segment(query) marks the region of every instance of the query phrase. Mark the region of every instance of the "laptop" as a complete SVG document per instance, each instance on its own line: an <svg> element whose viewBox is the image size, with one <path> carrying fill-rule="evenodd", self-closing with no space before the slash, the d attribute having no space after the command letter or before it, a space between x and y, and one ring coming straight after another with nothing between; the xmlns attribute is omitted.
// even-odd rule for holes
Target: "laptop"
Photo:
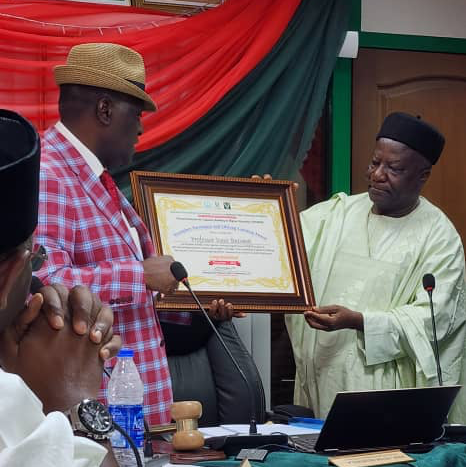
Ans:
<svg viewBox="0 0 466 467"><path fill-rule="evenodd" d="M315 444L312 448L312 435L293 435L289 437L290 445L301 451L329 454L363 451L393 447L402 448L411 452L421 449L443 435L443 427L452 404L461 387L460 385L401 389L377 390L354 392L338 392L332 406L319 434L314 435Z"/></svg>

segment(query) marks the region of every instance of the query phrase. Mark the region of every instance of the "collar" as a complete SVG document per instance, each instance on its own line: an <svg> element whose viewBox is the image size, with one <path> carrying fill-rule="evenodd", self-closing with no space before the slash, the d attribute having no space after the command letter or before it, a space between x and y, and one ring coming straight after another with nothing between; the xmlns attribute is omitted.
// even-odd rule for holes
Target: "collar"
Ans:
<svg viewBox="0 0 466 467"><path fill-rule="evenodd" d="M55 124L55 129L67 139L75 148L80 154L91 169L94 174L98 177L103 173L104 169L102 164L95 154L80 141L61 121L60 121Z"/></svg>

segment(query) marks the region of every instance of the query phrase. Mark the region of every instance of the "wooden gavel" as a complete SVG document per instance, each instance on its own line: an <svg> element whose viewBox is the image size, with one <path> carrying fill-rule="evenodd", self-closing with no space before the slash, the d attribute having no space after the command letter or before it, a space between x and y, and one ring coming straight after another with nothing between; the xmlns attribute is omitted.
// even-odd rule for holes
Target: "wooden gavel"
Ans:
<svg viewBox="0 0 466 467"><path fill-rule="evenodd" d="M175 450L185 451L198 449L204 445L204 436L197 430L198 426L198 420L202 414L202 406L200 402L196 401L184 401L171 404L170 410L172 419L176 421L176 432L173 436L172 443Z"/></svg>

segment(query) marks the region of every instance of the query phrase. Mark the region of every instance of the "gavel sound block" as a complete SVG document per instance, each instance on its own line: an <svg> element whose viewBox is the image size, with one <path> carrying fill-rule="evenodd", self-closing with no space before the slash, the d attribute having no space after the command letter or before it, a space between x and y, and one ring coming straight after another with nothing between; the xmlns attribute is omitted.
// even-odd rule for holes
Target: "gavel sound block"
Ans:
<svg viewBox="0 0 466 467"><path fill-rule="evenodd" d="M204 445L204 436L197 430L198 426L198 420L202 414L202 406L200 402L196 401L184 401L182 402L177 402L171 405L170 410L172 419L176 421L176 432L173 436L172 443L175 450L185 451L198 449Z"/></svg>

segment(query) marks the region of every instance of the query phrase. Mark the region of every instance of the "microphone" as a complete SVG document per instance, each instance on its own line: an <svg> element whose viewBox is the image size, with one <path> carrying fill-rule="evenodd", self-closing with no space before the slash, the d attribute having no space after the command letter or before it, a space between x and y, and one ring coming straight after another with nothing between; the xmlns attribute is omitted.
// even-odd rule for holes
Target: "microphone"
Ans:
<svg viewBox="0 0 466 467"><path fill-rule="evenodd" d="M30 287L30 293L33 294L38 293L41 288L45 286L44 285L42 281L36 276L32 276Z"/></svg>
<svg viewBox="0 0 466 467"><path fill-rule="evenodd" d="M437 373L439 385L443 387L443 383L441 370L436 329L434 311L433 307L432 294L435 287L435 277L429 273L423 276L423 286L429 296L433 332L434 342L434 351L437 367ZM463 441L466 434L466 425L453 423L454 424L448 424L448 416L447 416L443 425L444 432L443 437L447 438L448 441Z"/></svg>
<svg viewBox="0 0 466 467"><path fill-rule="evenodd" d="M184 266L179 262L173 262L170 267L170 269L173 275L179 282L183 283L190 293L207 320L233 364L243 380L244 381L250 395L251 405L251 414L249 435L257 434L257 429L255 416L256 410L254 393L250 384L243 371L231 353L223 339L196 295L191 288L187 277L188 274Z"/></svg>
<svg viewBox="0 0 466 467"><path fill-rule="evenodd" d="M423 276L423 288L427 291L429 298L431 314L432 326L433 330L434 346L434 354L436 362L437 368L437 373L439 385L442 386L443 384L440 362L438 346L438 341L437 337L436 328L435 318L433 305L432 294L435 287L435 279L432 274L428 273Z"/></svg>
<svg viewBox="0 0 466 467"><path fill-rule="evenodd" d="M432 274L428 273L423 276L423 286L426 291L431 294L435 287L435 278Z"/></svg>
<svg viewBox="0 0 466 467"><path fill-rule="evenodd" d="M226 455L231 455L236 454L240 449L245 447L252 448L264 445L273 444L287 444L287 436L282 434L272 435L265 436L257 433L256 416L256 408L254 392L250 383L234 357L206 311L200 302L197 296L191 288L188 279L188 274L185 268L181 263L176 261L171 264L170 269L174 277L186 287L206 319L233 364L243 380L249 393L251 402L251 413L249 431L249 436L233 435L235 436L217 437L209 438L208 443L213 449L224 449Z"/></svg>

